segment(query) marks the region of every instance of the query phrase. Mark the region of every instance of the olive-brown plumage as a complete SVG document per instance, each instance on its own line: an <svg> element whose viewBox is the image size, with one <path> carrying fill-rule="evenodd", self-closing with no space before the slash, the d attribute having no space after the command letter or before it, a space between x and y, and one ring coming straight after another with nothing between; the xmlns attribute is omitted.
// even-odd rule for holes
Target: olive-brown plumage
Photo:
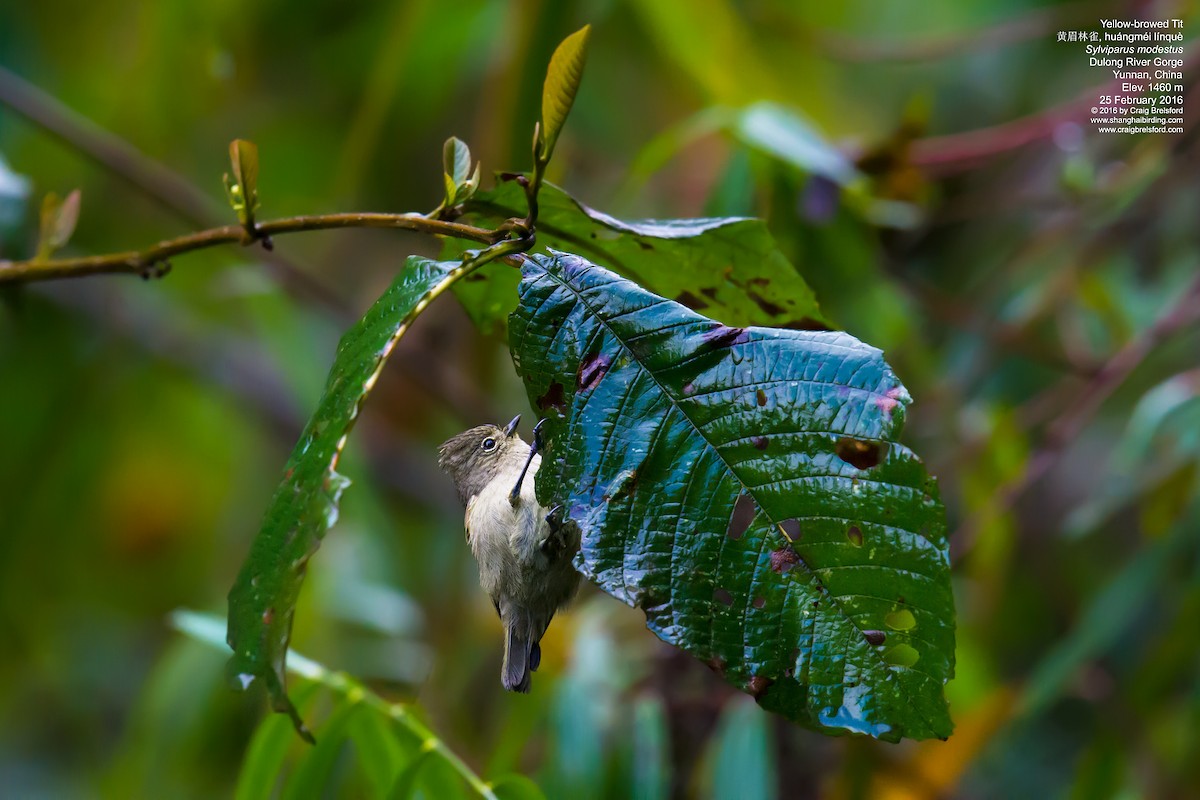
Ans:
<svg viewBox="0 0 1200 800"><path fill-rule="evenodd" d="M504 663L501 676L504 687L511 691L529 692L531 671L536 670L540 660L540 641L555 612L569 601L579 584L579 574L571 563L579 542L569 534L573 527L552 525L546 508L539 505L534 495L534 478L542 458L535 454L530 462L530 446L514 433L519 417L506 428L485 424L468 430L444 442L439 449L439 466L452 477L464 506L467 540L479 566L481 586L493 601L505 630ZM527 461L530 465L517 492L513 490Z"/></svg>

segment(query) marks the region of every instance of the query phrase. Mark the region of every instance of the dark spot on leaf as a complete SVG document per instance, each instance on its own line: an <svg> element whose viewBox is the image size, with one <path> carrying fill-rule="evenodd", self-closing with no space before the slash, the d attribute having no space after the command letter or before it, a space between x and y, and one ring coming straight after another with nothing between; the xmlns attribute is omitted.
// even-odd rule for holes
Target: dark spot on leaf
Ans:
<svg viewBox="0 0 1200 800"><path fill-rule="evenodd" d="M740 539L750 527L757 512L757 508L753 499L749 494L743 493L738 496L731 514L727 529L727 536L735 540Z"/></svg>
<svg viewBox="0 0 1200 800"><path fill-rule="evenodd" d="M700 288L700 292L711 300L715 301L717 292L716 288L710 287Z"/></svg>
<svg viewBox="0 0 1200 800"><path fill-rule="evenodd" d="M685 384L682 388L682 392L684 396L689 396L695 392L695 388L693 383L690 382Z"/></svg>
<svg viewBox="0 0 1200 800"><path fill-rule="evenodd" d="M726 668L726 664L725 660L718 656L712 656L706 663L715 673L724 678Z"/></svg>
<svg viewBox="0 0 1200 800"><path fill-rule="evenodd" d="M705 308L709 305L705 301L688 291L685 291L674 299L675 301L684 305L694 310L700 310Z"/></svg>
<svg viewBox="0 0 1200 800"><path fill-rule="evenodd" d="M860 470L870 469L876 466L886 457L889 447L889 443L864 440L843 436L838 439L835 446L835 450L839 458Z"/></svg>
<svg viewBox="0 0 1200 800"><path fill-rule="evenodd" d="M654 247L648 243L644 241L639 239L634 240L641 249L649 251L654 249Z"/></svg>
<svg viewBox="0 0 1200 800"><path fill-rule="evenodd" d="M564 386L559 382L555 381L550 386L546 392L538 398L537 403L539 409L544 411L553 408L561 410L565 410Z"/></svg>
<svg viewBox="0 0 1200 800"><path fill-rule="evenodd" d="M648 591L639 598L638 606L646 610L652 610L664 605L668 598L664 596L662 592L656 591Z"/></svg>
<svg viewBox="0 0 1200 800"><path fill-rule="evenodd" d="M763 407L767 405L767 397L765 391L760 388L756 390L756 399L758 407Z"/></svg>
<svg viewBox="0 0 1200 800"><path fill-rule="evenodd" d="M728 347L745 341L744 329L739 327L729 327L718 323L702 337L706 344L714 348Z"/></svg>
<svg viewBox="0 0 1200 800"><path fill-rule="evenodd" d="M295 473L295 468L290 467L285 471L284 478L286 480L291 480Z"/></svg>
<svg viewBox="0 0 1200 800"><path fill-rule="evenodd" d="M628 496L633 495L637 487L640 477L638 469L635 469L630 471L620 487L619 494L623 496Z"/></svg>
<svg viewBox="0 0 1200 800"><path fill-rule="evenodd" d="M589 233L590 237L590 238L594 239L598 238L597 232L593 231Z"/></svg>
<svg viewBox="0 0 1200 800"><path fill-rule="evenodd" d="M761 609L765 607L766 601L764 597L760 596L756 596L752 602L752 606L757 609Z"/></svg>
<svg viewBox="0 0 1200 800"><path fill-rule="evenodd" d="M771 569L778 574L784 574L794 567L799 561L799 557L790 546L786 546L772 552L770 557L771 565Z"/></svg>
<svg viewBox="0 0 1200 800"><path fill-rule="evenodd" d="M886 638L885 632L878 630L865 630L863 633L864 637L869 644L873 646L878 646L883 644Z"/></svg>
<svg viewBox="0 0 1200 800"><path fill-rule="evenodd" d="M477 271L463 278L464 282L476 282L488 280L488 276L482 272Z"/></svg>
<svg viewBox="0 0 1200 800"><path fill-rule="evenodd" d="M269 625L273 622L275 611L273 607L267 607L262 614L262 621L264 625Z"/></svg>
<svg viewBox="0 0 1200 800"><path fill-rule="evenodd" d="M752 289L747 289L746 293L759 307L764 313L772 317L780 315L784 313L785 309L781 306L765 298L757 292Z"/></svg>
<svg viewBox="0 0 1200 800"><path fill-rule="evenodd" d="M606 374L611 364L611 359L608 355L599 352L586 358L581 363L577 379L577 386L580 391L587 391L592 389Z"/></svg>
<svg viewBox="0 0 1200 800"><path fill-rule="evenodd" d="M797 519L793 518L789 518L780 523L780 528L788 539L793 542L799 540L801 536L801 527Z"/></svg>
<svg viewBox="0 0 1200 800"><path fill-rule="evenodd" d="M820 331L828 331L832 330L828 325L810 317L804 317L798 319L785 322L781 327L793 330Z"/></svg>
<svg viewBox="0 0 1200 800"><path fill-rule="evenodd" d="M755 675L749 680L746 690L753 697L758 698L773 684L773 680L759 675Z"/></svg>
<svg viewBox="0 0 1200 800"><path fill-rule="evenodd" d="M727 590L723 588L717 588L713 594L713 599L728 607L732 607L734 600L732 594Z"/></svg>
<svg viewBox="0 0 1200 800"><path fill-rule="evenodd" d="M861 529L856 525L852 525L847 529L846 533L847 539L855 546L860 548L863 544L863 534Z"/></svg>
<svg viewBox="0 0 1200 800"><path fill-rule="evenodd" d="M759 450L764 451L768 448L769 442L768 438L764 436L754 436L751 440L754 447Z"/></svg>

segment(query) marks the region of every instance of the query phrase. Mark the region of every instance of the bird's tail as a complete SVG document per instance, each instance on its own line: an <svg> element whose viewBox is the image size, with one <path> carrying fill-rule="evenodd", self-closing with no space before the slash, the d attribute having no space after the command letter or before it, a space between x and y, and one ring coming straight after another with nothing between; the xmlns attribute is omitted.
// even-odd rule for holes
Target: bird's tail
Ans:
<svg viewBox="0 0 1200 800"><path fill-rule="evenodd" d="M504 655L501 678L504 689L528 694L531 684L531 669L537 666L533 663L532 652L537 647L540 661L540 648L537 642L533 640L533 628L524 614L504 615L503 621L506 633Z"/></svg>

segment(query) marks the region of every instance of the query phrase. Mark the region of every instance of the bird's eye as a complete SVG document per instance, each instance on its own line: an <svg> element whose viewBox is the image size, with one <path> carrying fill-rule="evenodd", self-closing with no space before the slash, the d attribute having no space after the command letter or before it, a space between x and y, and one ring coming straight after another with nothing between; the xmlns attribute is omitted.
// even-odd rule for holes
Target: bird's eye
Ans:
<svg viewBox="0 0 1200 800"><path fill-rule="evenodd" d="M491 437L486 437L481 444L481 448L486 452L490 452L495 450L497 446L497 442L495 438Z"/></svg>

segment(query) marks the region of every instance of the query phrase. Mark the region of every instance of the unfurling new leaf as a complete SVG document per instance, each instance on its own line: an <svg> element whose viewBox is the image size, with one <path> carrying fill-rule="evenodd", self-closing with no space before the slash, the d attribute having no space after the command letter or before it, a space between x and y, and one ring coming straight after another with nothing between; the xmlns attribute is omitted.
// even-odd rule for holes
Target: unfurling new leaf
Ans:
<svg viewBox="0 0 1200 800"><path fill-rule="evenodd" d="M443 159L445 196L440 209L449 209L470 199L478 187L480 179L480 165L476 162L473 173L471 167L471 154L467 145L456 137L452 137L446 140L443 149Z"/></svg>
<svg viewBox="0 0 1200 800"><path fill-rule="evenodd" d="M588 25L564 39L555 50L549 65L543 87L542 114L536 150L536 159L544 164L549 162L557 140L573 104L582 76L590 30Z"/></svg>
<svg viewBox="0 0 1200 800"><path fill-rule="evenodd" d="M257 188L258 168L258 151L255 143L238 139L230 143L229 152L233 177L228 174L224 175L224 182L229 202L236 214L239 222L252 237L254 233L255 215L259 207Z"/></svg>
<svg viewBox="0 0 1200 800"><path fill-rule="evenodd" d="M41 209L39 237L36 253L38 259L47 259L57 250L65 246L72 236L78 220L81 198L81 190L75 189L64 199L60 200L56 193L51 192L44 197Z"/></svg>

